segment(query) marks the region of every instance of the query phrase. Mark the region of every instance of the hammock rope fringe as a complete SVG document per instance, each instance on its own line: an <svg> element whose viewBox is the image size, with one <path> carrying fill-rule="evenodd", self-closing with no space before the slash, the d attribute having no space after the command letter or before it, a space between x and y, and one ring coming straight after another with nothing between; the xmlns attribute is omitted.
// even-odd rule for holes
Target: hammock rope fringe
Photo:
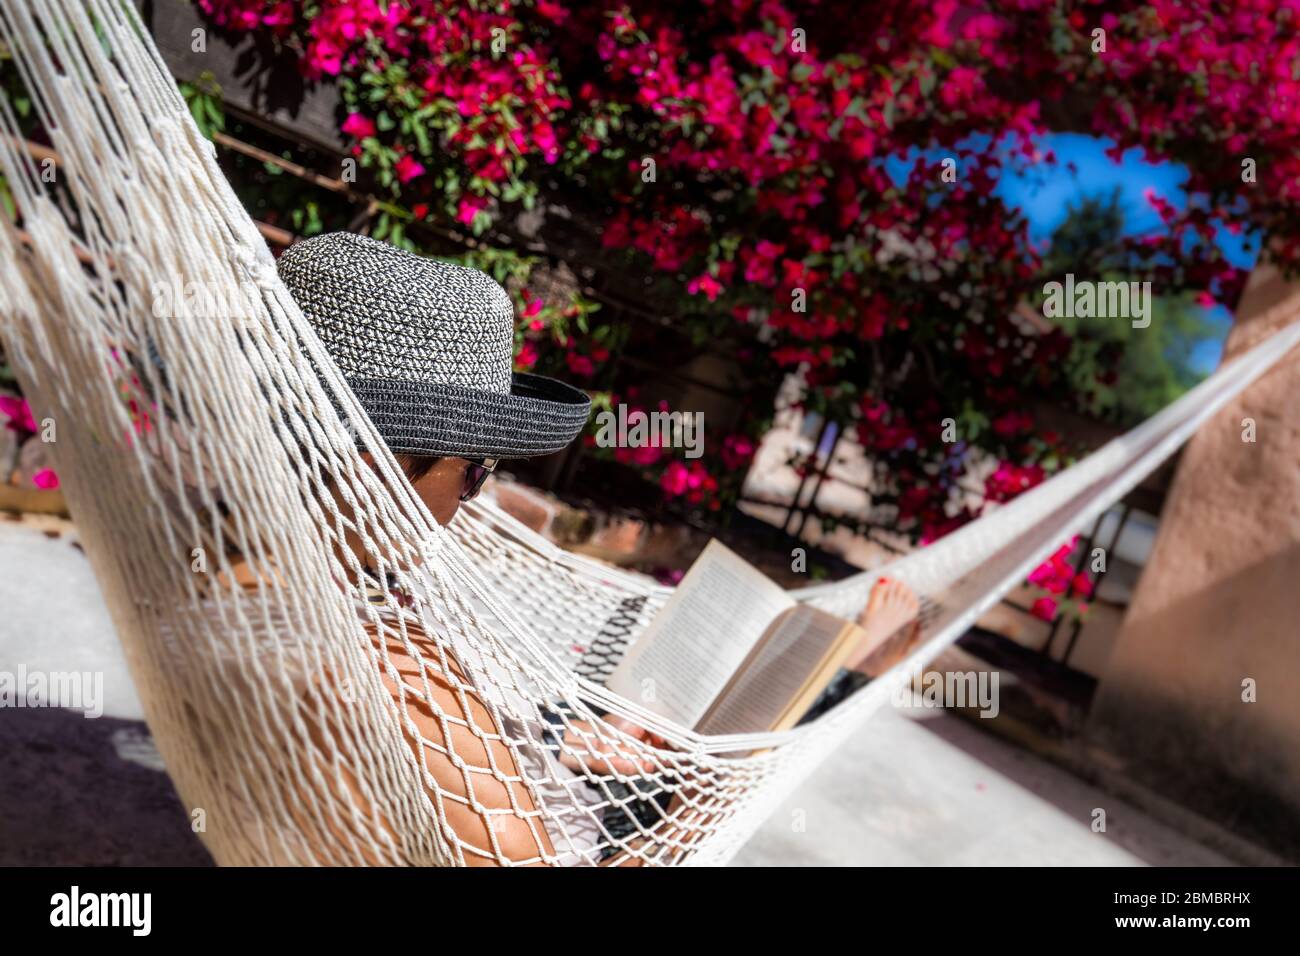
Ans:
<svg viewBox="0 0 1300 956"><path fill-rule="evenodd" d="M55 463L169 773L219 864L596 864L697 865L725 863L815 765L1062 542L1113 504L1300 340L1295 323L1245 352L1156 416L1006 505L887 568L923 597L922 638L907 658L828 713L790 732L706 738L671 724L601 685L623 651L672 592L559 549L486 501L471 504L445 529L430 518L277 276L271 254L224 177L131 4L96 0L0 0L0 31L60 159L54 191L25 151L13 104L0 97L0 169L18 212L0 227L0 335L37 417L56 422ZM842 616L858 613L879 571L793 593ZM402 594L367 600L361 552L374 570L399 582ZM202 296L162 294L191 288L249 304L237 314L211 314ZM609 717L624 717L665 739L654 747Z"/></svg>

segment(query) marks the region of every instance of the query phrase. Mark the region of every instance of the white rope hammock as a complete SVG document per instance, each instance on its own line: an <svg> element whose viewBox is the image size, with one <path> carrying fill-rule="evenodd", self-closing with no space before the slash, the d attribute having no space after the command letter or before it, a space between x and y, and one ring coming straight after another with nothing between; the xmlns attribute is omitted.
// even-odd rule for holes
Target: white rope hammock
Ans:
<svg viewBox="0 0 1300 956"><path fill-rule="evenodd" d="M431 521L280 281L267 248L229 187L130 4L107 0L0 0L0 38L11 48L62 164L57 172L71 199L56 199L23 149L11 103L0 103L0 165L20 214L0 230L0 331L38 418L56 421L55 461L169 772L220 864L723 863L818 761L888 698L896 684L956 638L1063 540L1101 514L1300 339L1294 324L1236 359L1160 414L996 512L888 566L924 598L923 639L906 660L821 718L784 734L704 739L607 692L600 681L670 592L556 548L489 504L471 505L445 530ZM197 315L182 303L162 318L151 311L158 283L252 290L253 308L238 318ZM409 607L365 603L362 567L346 536L415 597ZM859 611L876 576L865 574L798 594L844 616ZM667 743L654 747L604 719L607 712L643 725ZM331 397L379 464L368 468ZM601 757L613 751L641 765L632 769ZM235 581L239 561L253 584Z"/></svg>

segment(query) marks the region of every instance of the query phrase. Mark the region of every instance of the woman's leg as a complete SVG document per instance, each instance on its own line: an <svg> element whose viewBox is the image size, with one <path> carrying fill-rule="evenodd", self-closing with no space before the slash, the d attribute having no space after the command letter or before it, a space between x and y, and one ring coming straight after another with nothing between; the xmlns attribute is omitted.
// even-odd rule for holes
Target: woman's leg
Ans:
<svg viewBox="0 0 1300 956"><path fill-rule="evenodd" d="M874 584L866 606L856 620L865 634L845 667L874 678L907 655L912 648L920 632L918 617L920 606L916 593L902 581L883 577Z"/></svg>

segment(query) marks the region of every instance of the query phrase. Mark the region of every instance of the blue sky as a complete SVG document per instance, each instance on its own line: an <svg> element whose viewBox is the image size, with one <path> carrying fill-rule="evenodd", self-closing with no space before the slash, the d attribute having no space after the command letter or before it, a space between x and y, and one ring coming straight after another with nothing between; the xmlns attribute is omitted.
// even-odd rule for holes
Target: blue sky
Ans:
<svg viewBox="0 0 1300 956"><path fill-rule="evenodd" d="M1163 222L1143 194L1149 187L1179 209L1186 208L1187 196L1182 186L1189 174L1181 164L1147 162L1139 150L1129 150L1118 163L1105 154L1110 141L1080 134L1054 133L1037 139L1041 151L1055 151L1057 163L1016 169L1008 164L996 192L1009 207L1022 209L1029 223L1031 241L1044 243L1066 216L1070 207L1087 196L1108 197L1118 186L1121 207L1125 215L1125 233L1130 235L1163 230ZM1203 342L1193 351L1192 361L1197 370L1207 374L1220 362L1223 344L1232 320L1230 312L1221 305L1206 311L1218 334L1216 338ZM1216 241L1230 264L1249 270L1258 256L1258 242L1245 235L1235 236L1220 228ZM886 167L896 182L903 183L915 156L887 159ZM937 153L931 158L938 158L947 153Z"/></svg>
<svg viewBox="0 0 1300 956"><path fill-rule="evenodd" d="M1125 231L1128 235L1162 230L1162 223L1143 194L1150 187L1179 209L1185 208L1188 199L1181 186L1189 176L1184 166L1171 163L1154 164L1144 160L1138 150L1129 150L1118 164L1104 154L1109 142L1080 134L1053 134L1040 138L1040 148L1055 151L1059 162L1053 167L1045 166L1019 171L1007 169L997 190L1006 205L1022 209L1030 224L1030 236L1036 243L1047 239L1065 217L1070 206L1088 195L1107 196L1118 187L1126 220ZM1223 340L1231 323L1231 314L1221 305L1207 311L1219 334L1217 340L1205 342L1193 352L1193 362L1200 371L1209 373L1220 361ZM1258 254L1258 242L1220 230L1216 240L1230 263L1241 268L1251 269ZM1073 162L1075 170L1067 168Z"/></svg>

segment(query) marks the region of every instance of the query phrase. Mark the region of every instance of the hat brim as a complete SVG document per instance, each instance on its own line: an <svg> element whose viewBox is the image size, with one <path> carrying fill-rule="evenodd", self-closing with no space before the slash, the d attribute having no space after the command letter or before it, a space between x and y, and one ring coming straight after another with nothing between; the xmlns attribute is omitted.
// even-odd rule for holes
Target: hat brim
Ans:
<svg viewBox="0 0 1300 956"><path fill-rule="evenodd" d="M348 378L348 382L392 452L441 457L524 458L553 454L567 447L584 427L590 414L591 399L579 389L553 379L525 373L513 373L511 394L506 395L454 385L403 382L390 379Z"/></svg>

